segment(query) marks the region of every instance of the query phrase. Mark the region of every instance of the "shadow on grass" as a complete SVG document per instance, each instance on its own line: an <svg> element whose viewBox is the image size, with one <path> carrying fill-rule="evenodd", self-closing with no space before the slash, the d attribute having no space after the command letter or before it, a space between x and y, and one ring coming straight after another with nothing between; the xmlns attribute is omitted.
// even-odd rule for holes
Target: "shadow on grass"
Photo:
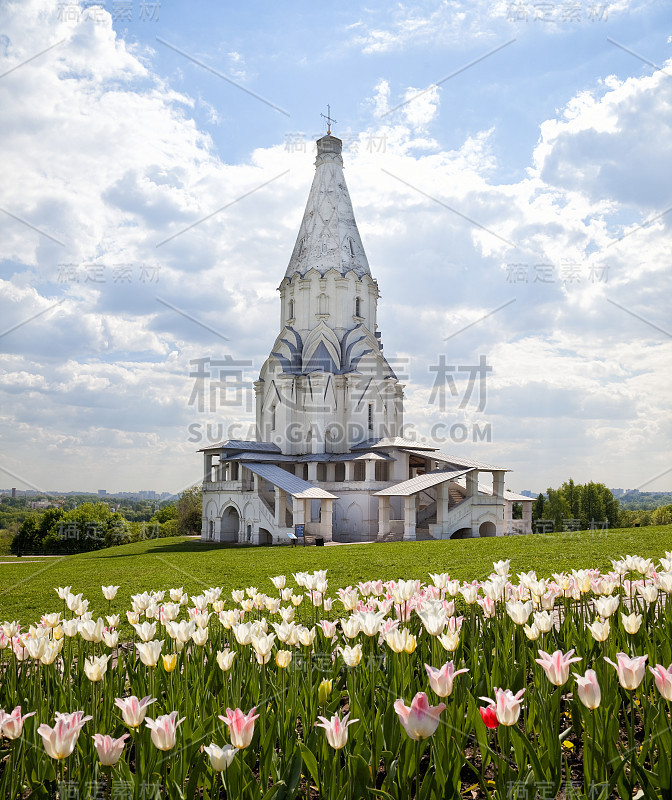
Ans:
<svg viewBox="0 0 672 800"><path fill-rule="evenodd" d="M136 551L119 553L114 552L115 548L108 548L97 552L97 556L101 558L119 558L136 557L140 555L145 555L175 553L199 553L211 551L230 550L252 550L253 546L248 544L234 543L204 542L200 540L174 542L152 547L140 552ZM270 547L272 545L255 545L254 549Z"/></svg>

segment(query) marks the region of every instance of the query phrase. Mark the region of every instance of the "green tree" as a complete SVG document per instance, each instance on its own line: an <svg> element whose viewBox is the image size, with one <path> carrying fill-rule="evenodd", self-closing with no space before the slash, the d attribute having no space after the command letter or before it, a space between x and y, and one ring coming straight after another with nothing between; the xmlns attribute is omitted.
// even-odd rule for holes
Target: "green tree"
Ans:
<svg viewBox="0 0 672 800"><path fill-rule="evenodd" d="M19 528L17 534L11 542L10 549L13 554L18 555L22 553L36 548L38 540L38 515L30 515L24 521Z"/></svg>
<svg viewBox="0 0 672 800"><path fill-rule="evenodd" d="M563 520L571 517L570 507L561 489L555 490L549 487L547 491L548 499L544 506L545 518L553 521L554 531L559 532L563 531Z"/></svg>
<svg viewBox="0 0 672 800"><path fill-rule="evenodd" d="M177 502L177 531L182 535L191 535L200 533L201 529L202 511L202 491L200 486L195 486L181 493Z"/></svg>
<svg viewBox="0 0 672 800"><path fill-rule="evenodd" d="M604 501L598 484L591 482L581 487L581 527L585 530L590 528L591 524L604 522L606 519L606 513Z"/></svg>
<svg viewBox="0 0 672 800"><path fill-rule="evenodd" d="M55 519L43 541L45 547L56 552L81 552L100 549L104 547L124 542L117 535L119 528L127 525L124 518L119 512L112 512L108 504L103 502L97 503L86 502L66 512L60 518Z"/></svg>
<svg viewBox="0 0 672 800"><path fill-rule="evenodd" d="M665 525L671 522L669 507L665 506L660 506L654 510L651 514L651 525Z"/></svg>
<svg viewBox="0 0 672 800"><path fill-rule="evenodd" d="M543 493L540 493L535 501L533 505L533 509L532 514L533 521L544 518L545 497L544 497Z"/></svg>
<svg viewBox="0 0 672 800"><path fill-rule="evenodd" d="M606 519L610 528L617 527L619 514L619 502L613 495L611 491L602 483L595 484L596 485L601 496L604 507Z"/></svg>
<svg viewBox="0 0 672 800"><path fill-rule="evenodd" d="M163 523L173 519L178 519L178 508L174 503L163 507L156 512L152 517L150 521L153 522Z"/></svg>
<svg viewBox="0 0 672 800"><path fill-rule="evenodd" d="M581 487L575 484L571 477L569 480L562 484L561 490L569 506L570 515L573 519L577 519L580 517L581 505Z"/></svg>

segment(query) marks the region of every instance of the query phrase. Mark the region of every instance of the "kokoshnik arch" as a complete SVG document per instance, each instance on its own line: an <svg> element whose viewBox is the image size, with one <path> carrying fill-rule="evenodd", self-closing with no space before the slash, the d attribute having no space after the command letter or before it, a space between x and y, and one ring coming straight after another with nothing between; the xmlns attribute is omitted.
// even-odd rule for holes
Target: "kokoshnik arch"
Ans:
<svg viewBox="0 0 672 800"><path fill-rule="evenodd" d="M439 539L530 533L532 499L504 490L506 468L448 454L403 438L403 387L385 357L377 322L378 284L371 274L343 173L342 141L329 133L318 140L315 173L299 232L284 278L280 285L280 332L255 384L257 440L249 441L229 440L204 448L202 539L255 544L287 544L296 525L303 523L306 535L330 541L349 541ZM513 503L523 503L523 520L512 520ZM479 484L479 473L492 473L492 486Z"/></svg>

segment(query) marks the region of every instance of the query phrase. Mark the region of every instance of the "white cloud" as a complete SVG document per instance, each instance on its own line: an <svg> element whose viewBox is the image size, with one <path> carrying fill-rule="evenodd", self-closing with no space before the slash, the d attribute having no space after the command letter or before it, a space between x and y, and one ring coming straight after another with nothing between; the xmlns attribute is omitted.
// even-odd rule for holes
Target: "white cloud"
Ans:
<svg viewBox="0 0 672 800"><path fill-rule="evenodd" d="M152 73L150 57L131 51L108 24L59 24L48 0L3 6L3 27L9 38L7 69L64 37L66 42L0 80L0 101L12 124L4 134L5 179L0 187L0 206L64 243L63 247L5 214L0 221L6 257L0 291L3 330L40 315L1 339L0 432L5 467L45 487L178 488L199 478L198 436L209 436L206 426L253 420L252 407L226 407L222 414L199 414L192 403L194 359L230 355L253 363L243 369L247 380L254 378L279 328L276 291L291 251L312 176L311 156L276 145L257 149L242 163L227 164L191 117L195 101L175 92ZM635 484L644 469L662 467L670 433L664 396L669 394L669 345L664 334L667 312L670 215L616 242L656 209L665 209L665 166L669 160L670 90L660 74L620 82L612 79L571 99L558 119L543 122L526 178L507 184L496 182L498 131L495 126L466 138L455 150L443 150L424 130L441 113L437 88L405 105L393 122L364 131L345 153L348 182L368 257L383 294L378 318L388 355L410 357L406 419L427 434L437 421L493 422L494 442L469 445L485 460L513 465L519 488L540 488L563 479L574 464L589 477ZM486 352L494 370L485 414L452 406L443 413L427 403L441 352L456 366L473 364ZM379 118L390 108L390 84L381 78L370 102ZM421 18L408 13L397 25L406 37L423 36L427 28ZM539 264L553 268L552 282L537 281ZM650 326L611 303L609 299L651 321ZM131 265L130 280L120 278L122 266ZM512 298L516 301L496 314L485 316ZM69 263L79 280L65 280ZM288 169L289 174L253 192Z"/></svg>

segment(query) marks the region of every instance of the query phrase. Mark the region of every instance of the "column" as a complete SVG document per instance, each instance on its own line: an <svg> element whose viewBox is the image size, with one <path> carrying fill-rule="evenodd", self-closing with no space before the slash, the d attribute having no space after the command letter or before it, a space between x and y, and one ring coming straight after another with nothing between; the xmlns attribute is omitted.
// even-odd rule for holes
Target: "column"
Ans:
<svg viewBox="0 0 672 800"><path fill-rule="evenodd" d="M375 467L376 461L373 459L369 459L364 463L366 464L365 475L365 479L367 482L371 482L375 481Z"/></svg>
<svg viewBox="0 0 672 800"><path fill-rule="evenodd" d="M293 513L293 524L305 524L306 520L306 501L302 498L292 497Z"/></svg>
<svg viewBox="0 0 672 800"><path fill-rule="evenodd" d="M336 463L330 462L326 464L326 482L335 482L336 476L335 471L336 473Z"/></svg>
<svg viewBox="0 0 672 800"><path fill-rule="evenodd" d="M522 502L522 515L523 529L524 533L532 534L532 502Z"/></svg>
<svg viewBox="0 0 672 800"><path fill-rule="evenodd" d="M389 496L378 496L378 538L382 538L390 533L390 500Z"/></svg>
<svg viewBox="0 0 672 800"><path fill-rule="evenodd" d="M354 480L354 461L345 461L345 481L350 482Z"/></svg>
<svg viewBox="0 0 672 800"><path fill-rule="evenodd" d="M324 498L320 500L321 504L320 536L326 540L324 541L332 541L332 531L333 509L333 499L329 498Z"/></svg>
<svg viewBox="0 0 672 800"><path fill-rule="evenodd" d="M203 482L211 482L212 478L212 472L213 454L209 453L204 453L204 465Z"/></svg>
<svg viewBox="0 0 672 800"><path fill-rule="evenodd" d="M502 499L504 495L504 471L498 470L492 471L493 479L493 495L498 498Z"/></svg>
<svg viewBox="0 0 672 800"><path fill-rule="evenodd" d="M276 486L275 489L275 495L274 520L277 528L285 528L285 518L286 494L283 490Z"/></svg>
<svg viewBox="0 0 672 800"><path fill-rule="evenodd" d="M404 530L403 539L411 541L416 539L417 504L417 494L404 497Z"/></svg>
<svg viewBox="0 0 672 800"><path fill-rule="evenodd" d="M445 481L437 486L437 525L443 526L448 517L449 495L449 482Z"/></svg>
<svg viewBox="0 0 672 800"><path fill-rule="evenodd" d="M308 482L317 482L317 462L308 462Z"/></svg>
<svg viewBox="0 0 672 800"><path fill-rule="evenodd" d="M478 494L478 470L473 470L466 474L466 483L467 497L476 497Z"/></svg>

